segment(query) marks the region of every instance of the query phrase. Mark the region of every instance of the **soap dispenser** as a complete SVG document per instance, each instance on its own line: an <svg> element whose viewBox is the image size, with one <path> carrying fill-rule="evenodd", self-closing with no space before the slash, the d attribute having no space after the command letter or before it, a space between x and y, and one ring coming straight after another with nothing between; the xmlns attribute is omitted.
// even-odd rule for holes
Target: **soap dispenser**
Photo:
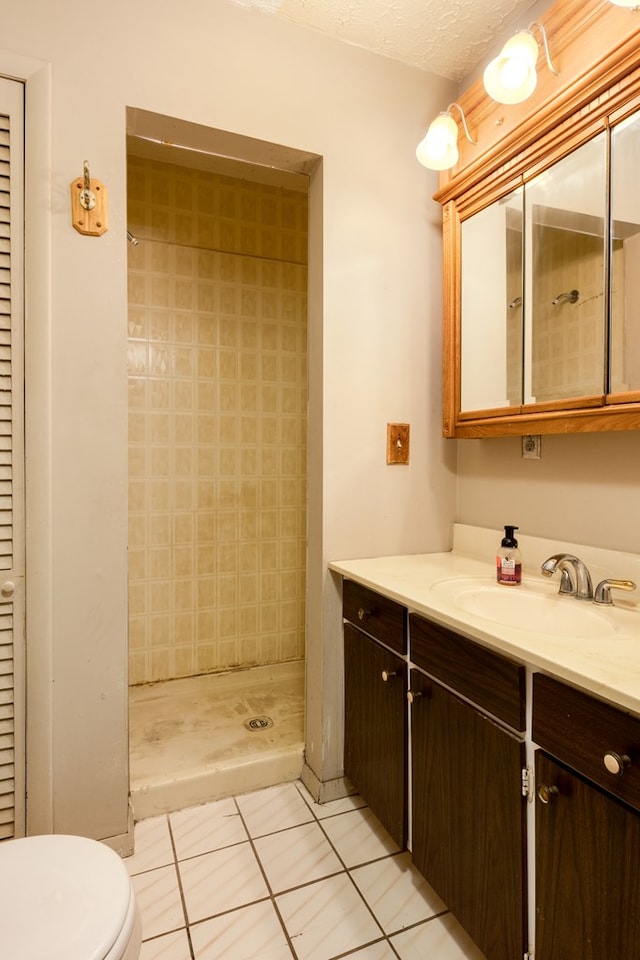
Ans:
<svg viewBox="0 0 640 960"><path fill-rule="evenodd" d="M514 531L519 529L516 525L505 525L504 530L505 534L496 555L497 583L513 585L521 583L521 558L517 540L514 536Z"/></svg>

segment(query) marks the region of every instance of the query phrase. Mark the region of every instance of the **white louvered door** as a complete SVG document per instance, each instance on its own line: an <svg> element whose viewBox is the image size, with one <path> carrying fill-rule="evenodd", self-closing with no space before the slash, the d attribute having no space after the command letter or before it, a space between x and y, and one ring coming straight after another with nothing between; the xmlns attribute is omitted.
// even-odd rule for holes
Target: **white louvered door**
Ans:
<svg viewBox="0 0 640 960"><path fill-rule="evenodd" d="M0 841L25 834L25 594L24 583L25 561L24 514L24 370L23 353L24 331L23 289L24 283L24 85L16 81L0 77Z"/></svg>

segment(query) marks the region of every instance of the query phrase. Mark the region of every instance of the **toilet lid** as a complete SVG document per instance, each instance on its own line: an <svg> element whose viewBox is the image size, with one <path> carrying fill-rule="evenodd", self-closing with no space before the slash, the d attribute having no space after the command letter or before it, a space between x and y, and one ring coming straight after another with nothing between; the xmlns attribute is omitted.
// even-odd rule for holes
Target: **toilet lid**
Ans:
<svg viewBox="0 0 640 960"><path fill-rule="evenodd" d="M104 960L125 925L131 901L131 882L124 863L114 851L100 842L77 836L53 835L29 837L0 843L0 926L3 956L25 960Z"/></svg>

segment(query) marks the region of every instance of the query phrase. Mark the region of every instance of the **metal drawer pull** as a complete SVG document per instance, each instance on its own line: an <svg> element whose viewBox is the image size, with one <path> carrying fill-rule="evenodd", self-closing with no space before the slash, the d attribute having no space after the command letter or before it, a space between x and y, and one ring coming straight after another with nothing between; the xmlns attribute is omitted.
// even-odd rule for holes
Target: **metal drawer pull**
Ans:
<svg viewBox="0 0 640 960"><path fill-rule="evenodd" d="M360 621L363 621L372 615L372 611L366 609L362 607L358 611L358 617Z"/></svg>
<svg viewBox="0 0 640 960"><path fill-rule="evenodd" d="M549 786L541 783L537 790L537 795L540 801L545 805L550 804L559 793L557 786Z"/></svg>
<svg viewBox="0 0 640 960"><path fill-rule="evenodd" d="M407 694L407 699L409 703L414 703L415 701L423 696L422 692L418 691L413 691L409 690Z"/></svg>
<svg viewBox="0 0 640 960"><path fill-rule="evenodd" d="M396 671L392 671L384 669L381 673L382 680L387 683L391 679L395 678L399 675Z"/></svg>
<svg viewBox="0 0 640 960"><path fill-rule="evenodd" d="M621 755L615 752L611 751L604 754L603 761L604 765L607 771L612 774L621 777L624 773L626 768L631 762L629 757L625 754Z"/></svg>

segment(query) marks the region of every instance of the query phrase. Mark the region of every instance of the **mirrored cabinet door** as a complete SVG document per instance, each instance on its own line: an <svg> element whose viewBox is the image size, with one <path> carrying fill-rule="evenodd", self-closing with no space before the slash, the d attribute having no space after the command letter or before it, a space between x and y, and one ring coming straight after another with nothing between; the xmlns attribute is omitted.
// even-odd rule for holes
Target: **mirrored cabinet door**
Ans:
<svg viewBox="0 0 640 960"><path fill-rule="evenodd" d="M605 271L607 262L605 232L607 197L607 137L604 131L529 181L525 187L525 221L527 225L525 249L525 317L524 402L529 404L594 396L602 397L605 391L606 330Z"/></svg>
<svg viewBox="0 0 640 960"><path fill-rule="evenodd" d="M523 295L522 282L522 189L520 188L463 221L461 228L461 410L466 411L519 406L522 402Z"/></svg>
<svg viewBox="0 0 640 960"><path fill-rule="evenodd" d="M612 216L610 378L609 391L614 394L640 390L640 128L640 113L636 113L613 129L611 136L611 210Z"/></svg>
<svg viewBox="0 0 640 960"><path fill-rule="evenodd" d="M479 79L459 96L458 104L474 137L459 137L460 155L452 169L442 172L435 199L443 205L443 436L460 439L632 430L640 430L640 58L637 27L614 4L594 0L570 0L555 0L541 18L548 21L561 62L557 75L544 76L528 101L505 108L488 95Z"/></svg>

